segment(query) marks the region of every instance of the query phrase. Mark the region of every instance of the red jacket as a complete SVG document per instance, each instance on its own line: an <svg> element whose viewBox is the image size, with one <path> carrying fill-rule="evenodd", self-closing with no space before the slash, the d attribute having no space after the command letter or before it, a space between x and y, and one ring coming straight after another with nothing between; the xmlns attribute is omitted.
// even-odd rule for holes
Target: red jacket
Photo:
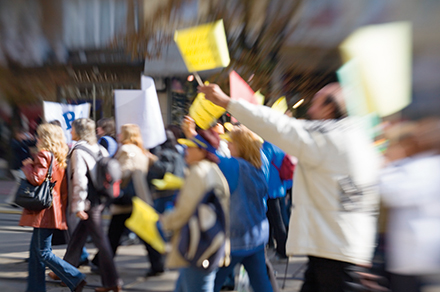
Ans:
<svg viewBox="0 0 440 292"><path fill-rule="evenodd" d="M53 190L53 203L51 207L40 211L31 211L24 208L19 224L21 226L28 226L38 228L44 228L65 230L67 229L66 218L67 196L67 181L65 173L65 169L60 167L54 155L52 175L52 180L57 182ZM32 164L22 167L23 172L30 183L36 186L41 184L45 179L49 169L51 161L51 156L50 152L43 150L44 151L39 151Z"/></svg>

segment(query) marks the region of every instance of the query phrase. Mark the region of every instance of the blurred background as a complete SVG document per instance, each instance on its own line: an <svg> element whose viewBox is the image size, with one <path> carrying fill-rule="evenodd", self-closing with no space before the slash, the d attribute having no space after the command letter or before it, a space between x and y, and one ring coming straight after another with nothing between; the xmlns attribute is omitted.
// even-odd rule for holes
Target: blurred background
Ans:
<svg viewBox="0 0 440 292"><path fill-rule="evenodd" d="M297 117L303 116L314 93L325 84L337 80L335 72L342 64L338 47L345 38L358 28L366 25L402 21L411 21L413 34L412 55L412 102L401 114L403 118L415 119L438 114L440 105L438 76L440 72L440 16L440 0L300 0L294 1L274 0L27 0L0 0L0 158L6 164L10 153L9 143L14 129L22 128L32 134L42 119L42 101L77 104L96 100L93 110L96 119L114 116L113 89L140 89L140 74L154 77L163 118L165 124L179 124L196 94L197 83L189 74L173 40L174 30L220 19L224 20L231 62L227 68L201 72L201 78L220 84L227 92L230 70L235 70L248 82L254 91L260 89L265 96L265 104L271 105L283 94L290 106L305 98L304 104L292 113Z"/></svg>

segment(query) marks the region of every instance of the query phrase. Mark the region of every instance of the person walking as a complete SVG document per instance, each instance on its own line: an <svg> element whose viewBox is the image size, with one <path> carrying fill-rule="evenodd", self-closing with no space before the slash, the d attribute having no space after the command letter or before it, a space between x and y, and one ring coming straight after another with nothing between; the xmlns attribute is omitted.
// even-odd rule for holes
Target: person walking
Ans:
<svg viewBox="0 0 440 292"><path fill-rule="evenodd" d="M378 173L380 166L379 159L373 148L372 142L347 115L341 87L336 83L331 83L319 90L312 99L308 113L311 120L299 120L290 118L267 107L254 105L242 100L232 100L215 84L199 87L199 92L204 93L207 99L224 108L239 121L264 139L277 146L288 154L299 158L294 176L293 195L295 206L290 219L286 250L286 255L307 255L309 260L301 292L342 291L352 279L347 269L354 265L369 266L371 262L375 244L377 213L379 198L377 189Z"/></svg>
<svg viewBox="0 0 440 292"><path fill-rule="evenodd" d="M149 192L146 177L148 172L149 162L148 151L144 149L141 133L139 126L134 124L126 124L121 127L119 138L121 146L115 156L119 163L122 171L121 196L113 200L110 209L112 216L108 230L108 234L113 256L115 256L123 233L125 229L125 221L131 216L133 208L131 200L133 196L137 196L150 205L153 203ZM99 252L91 262L100 268L99 257Z"/></svg>
<svg viewBox="0 0 440 292"><path fill-rule="evenodd" d="M160 220L162 226L164 230L173 232L172 243L172 248L166 260L166 265L170 268L179 268L179 276L174 292L212 292L214 288L214 282L216 274L216 269L206 271L190 265L179 251L179 245L180 231L194 213L199 203L207 193L215 188L217 190L216 194L219 199L226 217L228 216L229 206L229 190L227 181L217 165L217 156L213 153L219 142L219 136L211 135L206 131L200 131L198 135L192 139L182 139L178 141L187 145L185 159L189 167L188 175L185 178L185 182L177 198L175 206L172 211L169 211L161 215Z"/></svg>
<svg viewBox="0 0 440 292"><path fill-rule="evenodd" d="M32 211L24 209L19 222L19 226L29 226L34 228L30 245L29 264L29 272L26 291L31 292L46 291L45 276L45 268L46 266L53 270L60 279L68 286L71 291L82 291L86 284L85 275L79 272L78 269L53 254L51 244L54 230L66 230L67 181L65 176L66 160L68 149L63 131L60 127L49 124L42 124L37 129L37 146L38 152L34 160L30 158L24 159L22 169L27 180L33 185L41 185L46 178L52 162L52 181L56 183L52 191L53 197L52 207L38 211Z"/></svg>
<svg viewBox="0 0 440 292"><path fill-rule="evenodd" d="M80 256L88 236L90 235L94 244L99 249L99 264L107 268L101 270L101 278L103 286L95 289L96 292L121 291L122 282L118 275L113 259L112 249L108 238L104 231L102 221L102 213L105 207L105 203L97 193L94 184L97 175L96 160L87 152L79 147L84 147L94 153L98 156L99 152L104 156L108 156L107 151L101 146L97 144L97 139L95 133L95 122L87 118L83 118L72 121L72 140L78 141L69 153L70 158L68 167L69 191L70 200L69 204L71 212L81 220L74 231L68 244L64 259L68 262L75 266L79 265Z"/></svg>

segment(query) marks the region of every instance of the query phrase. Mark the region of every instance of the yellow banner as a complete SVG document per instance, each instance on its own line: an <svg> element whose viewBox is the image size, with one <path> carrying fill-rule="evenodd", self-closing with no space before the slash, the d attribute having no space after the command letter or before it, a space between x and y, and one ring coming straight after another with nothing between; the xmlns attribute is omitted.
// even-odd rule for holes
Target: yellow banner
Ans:
<svg viewBox="0 0 440 292"><path fill-rule="evenodd" d="M365 97L366 112L376 112L382 117L390 115L399 111L411 103L411 91L412 33L411 24L407 22L395 22L395 23L372 25L358 29L341 44L340 49L344 62L352 60L356 61L348 68L342 69L340 77L344 78L344 71L351 70L347 80L342 80L342 83L359 84L362 93ZM358 80L353 81L355 76L359 76Z"/></svg>
<svg viewBox="0 0 440 292"><path fill-rule="evenodd" d="M125 225L142 239L146 242L150 244L154 249L161 253L165 253L165 243L157 227L157 223L159 219L158 213L150 206L139 198L137 197L133 197L133 210L131 216L126 220Z"/></svg>
<svg viewBox="0 0 440 292"><path fill-rule="evenodd" d="M230 61L225 31L224 29L223 20L217 20L219 21L185 29L175 31L174 38L189 72L193 72L214 69L220 67L225 67L229 65Z"/></svg>
<svg viewBox="0 0 440 292"><path fill-rule="evenodd" d="M199 93L195 99L189 110L189 114L194 120L199 127L205 130L210 128L216 124L218 118L220 118L225 111L225 109L212 103L212 102L206 99L205 98L203 93Z"/></svg>

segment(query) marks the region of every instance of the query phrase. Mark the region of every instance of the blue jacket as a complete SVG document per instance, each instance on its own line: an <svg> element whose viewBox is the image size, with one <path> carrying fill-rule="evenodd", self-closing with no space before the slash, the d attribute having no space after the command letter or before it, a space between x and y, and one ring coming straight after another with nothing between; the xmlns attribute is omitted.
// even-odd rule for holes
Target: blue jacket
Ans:
<svg viewBox="0 0 440 292"><path fill-rule="evenodd" d="M231 252L240 252L251 251L266 244L268 240L269 232L269 225L266 215L266 211L263 199L267 192L267 182L262 169L258 169L245 160L240 158L229 158L219 157L220 161L219 166L229 184L231 196L230 201L230 228Z"/></svg>
<svg viewBox="0 0 440 292"><path fill-rule="evenodd" d="M262 144L262 150L269 162L269 169L268 192L268 198L273 199L283 197L286 195L285 183L281 180L278 169L276 167L280 168L285 154L281 149L274 145L266 141Z"/></svg>

